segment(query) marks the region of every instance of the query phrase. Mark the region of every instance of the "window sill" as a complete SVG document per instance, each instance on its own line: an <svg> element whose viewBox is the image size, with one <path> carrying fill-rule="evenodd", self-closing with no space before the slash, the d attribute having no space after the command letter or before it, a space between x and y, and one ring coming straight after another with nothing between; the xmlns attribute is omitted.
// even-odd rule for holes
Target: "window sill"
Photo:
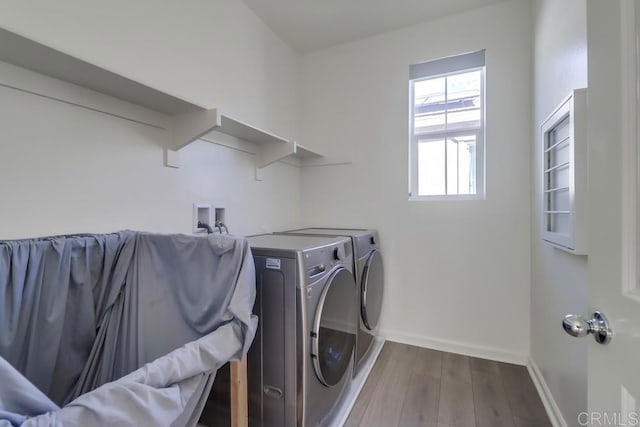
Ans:
<svg viewBox="0 0 640 427"><path fill-rule="evenodd" d="M475 194L473 195L444 195L422 196L410 196L408 199L409 202L415 202L438 201L442 202L449 201L480 201L485 200L484 194Z"/></svg>

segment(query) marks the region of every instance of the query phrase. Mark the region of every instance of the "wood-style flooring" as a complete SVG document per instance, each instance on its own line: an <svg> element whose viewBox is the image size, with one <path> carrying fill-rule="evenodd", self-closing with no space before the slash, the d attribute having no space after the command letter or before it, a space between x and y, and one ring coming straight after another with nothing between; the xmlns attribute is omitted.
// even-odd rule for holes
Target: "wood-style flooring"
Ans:
<svg viewBox="0 0 640 427"><path fill-rule="evenodd" d="M475 358L390 342L386 342L345 424L346 427L416 427L420 426L435 427L545 427L551 425L544 408L526 368L521 366Z"/></svg>

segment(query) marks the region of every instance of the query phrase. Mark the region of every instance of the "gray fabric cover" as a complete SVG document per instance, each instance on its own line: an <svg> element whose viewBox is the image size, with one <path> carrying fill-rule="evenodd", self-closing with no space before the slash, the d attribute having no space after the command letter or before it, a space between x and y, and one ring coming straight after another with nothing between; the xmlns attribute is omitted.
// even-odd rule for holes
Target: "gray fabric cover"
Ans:
<svg viewBox="0 0 640 427"><path fill-rule="evenodd" d="M255 296L255 275L250 250L245 239L229 236L212 235L205 237L122 232L116 234L93 236L67 236L0 243L0 354L57 404L72 403L57 413L48 413L51 425L72 420L80 407L96 414L95 405L107 405L110 399L122 403L143 419L142 410L162 412L171 403L182 412L174 419L165 416L166 423L148 425L195 425L213 381L212 372L232 357L237 358L246 353L253 339L257 321L251 313ZM155 372L171 372L177 360L183 360L187 370L179 369L182 374L148 382L148 376L122 377L155 359ZM175 349L204 336L198 343L199 352L183 348L179 349L189 356L163 356ZM124 398L128 394L148 396L149 401ZM101 385L122 378L90 393Z"/></svg>
<svg viewBox="0 0 640 427"><path fill-rule="evenodd" d="M121 254L128 241L134 243L135 234L130 231L116 234L89 236L73 236L0 242L0 355L31 381L38 388L59 405L70 400L73 388L87 360L96 337L97 320L109 309L108 301L115 299L125 279L132 255L130 244L128 254Z"/></svg>
<svg viewBox="0 0 640 427"><path fill-rule="evenodd" d="M0 426L11 425L20 425L29 417L45 413L59 410L58 406L32 384L4 359L0 356Z"/></svg>

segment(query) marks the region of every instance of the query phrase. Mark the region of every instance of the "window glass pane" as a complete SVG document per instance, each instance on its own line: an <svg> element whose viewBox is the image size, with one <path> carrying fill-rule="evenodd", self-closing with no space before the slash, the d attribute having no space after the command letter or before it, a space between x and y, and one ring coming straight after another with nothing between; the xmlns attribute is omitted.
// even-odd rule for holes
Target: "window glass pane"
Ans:
<svg viewBox="0 0 640 427"><path fill-rule="evenodd" d="M447 153L448 194L476 194L476 135L465 135L448 138L448 146L450 149ZM450 148L455 146L455 149Z"/></svg>
<svg viewBox="0 0 640 427"><path fill-rule="evenodd" d="M445 130L445 77L419 81L414 81L414 130L415 134L419 134L427 132L440 132Z"/></svg>
<svg viewBox="0 0 640 427"><path fill-rule="evenodd" d="M458 152L459 146L458 141L454 138L447 138L447 183L447 194L459 194L458 179L458 171L459 157Z"/></svg>
<svg viewBox="0 0 640 427"><path fill-rule="evenodd" d="M418 196L435 195L445 195L445 141L441 139L439 140L422 140L418 142Z"/></svg>
<svg viewBox="0 0 640 427"><path fill-rule="evenodd" d="M459 159L458 168L459 190L458 194L476 194L476 150L477 140L476 135L467 135L467 136L456 137L459 147Z"/></svg>
<svg viewBox="0 0 640 427"><path fill-rule="evenodd" d="M418 196L433 195L461 195L476 194L476 135L463 135L445 139L427 140L419 140L418 145Z"/></svg>
<svg viewBox="0 0 640 427"><path fill-rule="evenodd" d="M446 106L447 112L447 130L452 131L463 129L476 128L480 127L481 121L481 70L454 75L446 78L447 92L447 102Z"/></svg>

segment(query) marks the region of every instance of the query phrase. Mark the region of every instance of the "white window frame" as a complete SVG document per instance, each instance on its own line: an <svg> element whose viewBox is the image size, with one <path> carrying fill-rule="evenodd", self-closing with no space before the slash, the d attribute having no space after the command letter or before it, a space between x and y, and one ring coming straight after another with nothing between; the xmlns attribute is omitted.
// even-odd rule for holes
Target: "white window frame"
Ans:
<svg viewBox="0 0 640 427"><path fill-rule="evenodd" d="M461 67L457 69L437 74L433 74L422 77L410 78L409 83L409 112L409 172L409 201L442 201L465 200L485 200L485 113L486 109L485 92L485 65L473 67ZM449 131L416 134L414 124L414 86L417 82L467 73L474 71L481 71L480 86L480 98L481 102L479 126ZM418 140L446 140L460 135L476 135L476 194L417 195L418 187ZM446 166L447 147L445 141L445 190L447 186L447 178ZM431 65L442 60L430 61ZM447 88L445 84L445 97Z"/></svg>

